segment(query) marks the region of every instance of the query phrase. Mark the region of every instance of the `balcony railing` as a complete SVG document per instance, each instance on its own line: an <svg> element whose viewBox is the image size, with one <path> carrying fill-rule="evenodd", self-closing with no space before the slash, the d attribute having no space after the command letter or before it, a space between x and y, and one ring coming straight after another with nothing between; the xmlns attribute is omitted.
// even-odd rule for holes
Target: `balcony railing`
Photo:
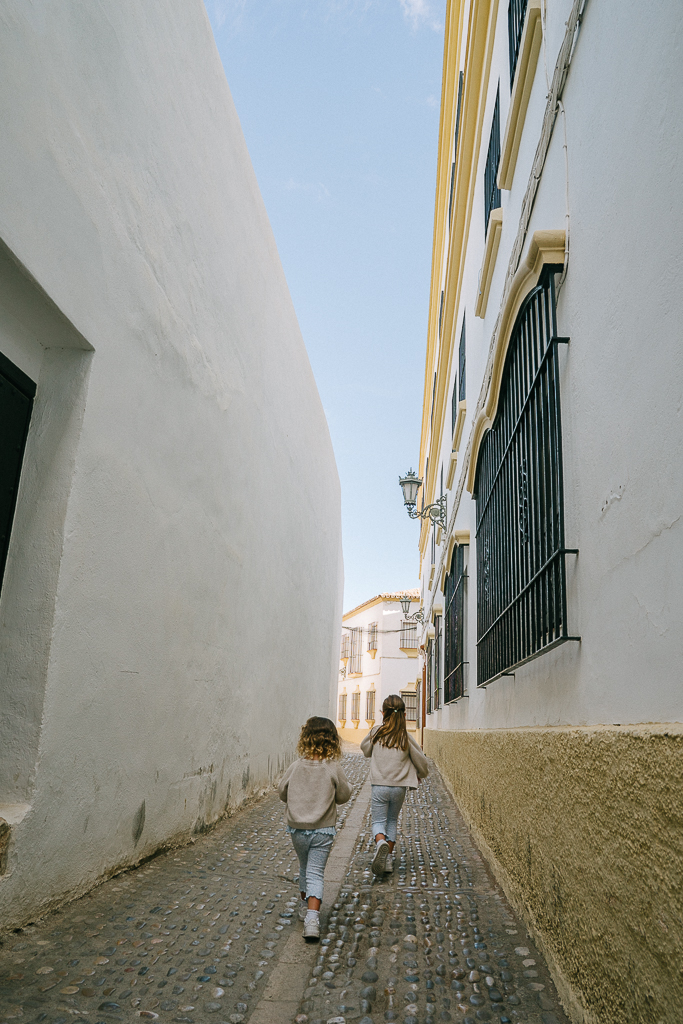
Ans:
<svg viewBox="0 0 683 1024"><path fill-rule="evenodd" d="M500 207L501 203L501 194L497 184L497 177L501 150L500 127L500 105L498 88L492 122L485 172L484 190L485 236L487 232L491 211Z"/></svg>

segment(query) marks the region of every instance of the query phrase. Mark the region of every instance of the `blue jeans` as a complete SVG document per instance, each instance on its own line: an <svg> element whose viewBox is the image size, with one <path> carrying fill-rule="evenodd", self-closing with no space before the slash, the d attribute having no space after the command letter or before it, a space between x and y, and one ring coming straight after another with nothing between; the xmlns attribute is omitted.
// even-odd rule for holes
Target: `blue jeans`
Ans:
<svg viewBox="0 0 683 1024"><path fill-rule="evenodd" d="M299 860L299 889L306 894L306 898L313 897L322 900L323 895L324 871L334 839L334 835L313 832L306 835L303 831L293 831L290 836Z"/></svg>
<svg viewBox="0 0 683 1024"><path fill-rule="evenodd" d="M376 785L371 786L371 809L373 838L380 833L392 842L396 841L398 817L404 801L406 791L405 787L395 787Z"/></svg>

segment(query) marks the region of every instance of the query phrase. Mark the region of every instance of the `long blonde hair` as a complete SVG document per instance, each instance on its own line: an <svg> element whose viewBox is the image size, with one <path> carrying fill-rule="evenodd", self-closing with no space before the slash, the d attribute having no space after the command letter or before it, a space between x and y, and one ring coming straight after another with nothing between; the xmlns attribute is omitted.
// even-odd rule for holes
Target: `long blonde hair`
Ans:
<svg viewBox="0 0 683 1024"><path fill-rule="evenodd" d="M406 726L405 709L404 701L397 695L390 695L384 701L382 706L383 722L373 737L372 743L380 742L382 746L390 748L397 748L407 752L409 748L409 739Z"/></svg>

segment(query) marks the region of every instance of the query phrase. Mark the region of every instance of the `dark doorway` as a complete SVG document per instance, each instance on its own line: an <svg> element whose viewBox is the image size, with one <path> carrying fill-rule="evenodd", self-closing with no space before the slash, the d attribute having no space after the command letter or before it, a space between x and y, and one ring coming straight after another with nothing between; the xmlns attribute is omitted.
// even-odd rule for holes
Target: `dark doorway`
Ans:
<svg viewBox="0 0 683 1024"><path fill-rule="evenodd" d="M4 356L0 352L0 590L2 585L16 503L23 458L36 388L36 384Z"/></svg>

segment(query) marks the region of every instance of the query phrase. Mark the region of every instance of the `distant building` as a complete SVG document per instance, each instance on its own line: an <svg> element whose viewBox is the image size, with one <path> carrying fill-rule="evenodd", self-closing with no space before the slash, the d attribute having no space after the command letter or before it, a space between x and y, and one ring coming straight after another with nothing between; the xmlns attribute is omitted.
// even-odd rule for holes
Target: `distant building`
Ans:
<svg viewBox="0 0 683 1024"><path fill-rule="evenodd" d="M300 725L314 710L327 715L336 698L341 587L340 490L328 428L263 203L203 4L198 0L36 4L7 0L2 10L0 120L0 508L0 820L0 917L5 927L32 919L43 909L204 826L268 785L293 757Z"/></svg>
<svg viewBox="0 0 683 1024"><path fill-rule="evenodd" d="M683 754L683 310L681 283L682 205L671 197L683 163L683 88L680 3L611 3L606 0L449 0L447 6L432 267L419 473L424 482L417 505L446 501L445 525L423 521L419 542L424 615L425 751L436 759L508 893L548 955L564 1003L574 1022L673 1021L680 1018L681 978L672 981L683 944L683 906L680 899Z"/></svg>
<svg viewBox="0 0 683 1024"><path fill-rule="evenodd" d="M358 743L374 724L382 721L381 709L384 699L391 694L400 694L406 705L406 721L410 732L416 732L418 725L417 686L418 682L418 636L416 622L404 619L400 598L407 596L411 599L410 614L418 610L420 600L418 589L378 595L343 615L338 692L337 724L343 738Z"/></svg>

